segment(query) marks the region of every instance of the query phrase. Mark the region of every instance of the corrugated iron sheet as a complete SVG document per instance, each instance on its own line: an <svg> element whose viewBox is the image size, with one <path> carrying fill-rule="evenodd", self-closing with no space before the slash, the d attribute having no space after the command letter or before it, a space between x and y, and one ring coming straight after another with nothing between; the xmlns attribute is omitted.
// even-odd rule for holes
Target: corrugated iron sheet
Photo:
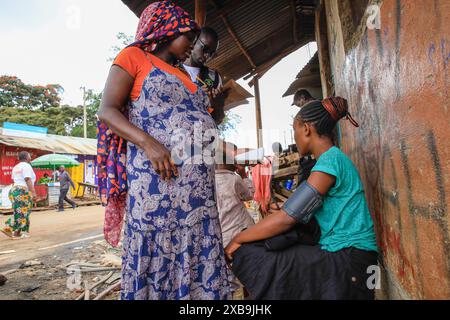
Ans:
<svg viewBox="0 0 450 320"><path fill-rule="evenodd" d="M3 128L0 128L0 143L9 146L28 148L47 151L64 154L87 155L97 155L97 139L88 139L75 137L54 135L49 134L44 138L31 138L3 135Z"/></svg>
<svg viewBox="0 0 450 320"><path fill-rule="evenodd" d="M292 82L288 89L283 95L283 97L295 94L296 91L300 89L305 89L309 91L314 97L318 98L322 98L321 82L319 61L318 54L317 52L304 67L300 71L297 75L296 80Z"/></svg>
<svg viewBox="0 0 450 320"><path fill-rule="evenodd" d="M302 46L314 40L314 16L315 0L208 0L207 5L206 25L212 27L219 33L220 45L218 56L210 63L210 67L218 70L225 79L238 79L250 73L255 73L250 63L233 40L220 15L225 16L241 43L248 52L257 68L273 61L277 62L285 55ZM122 0L138 17L152 0ZM195 11L194 0L179 0L174 2L182 7L193 15ZM296 28L297 32L296 37L298 41L294 41L293 8L295 8L297 24Z"/></svg>

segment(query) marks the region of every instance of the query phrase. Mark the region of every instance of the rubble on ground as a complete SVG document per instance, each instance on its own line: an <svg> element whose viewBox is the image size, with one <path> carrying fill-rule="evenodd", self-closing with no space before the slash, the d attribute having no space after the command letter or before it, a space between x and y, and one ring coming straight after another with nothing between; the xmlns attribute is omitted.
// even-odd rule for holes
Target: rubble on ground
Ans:
<svg viewBox="0 0 450 320"><path fill-rule="evenodd" d="M121 248L111 248L103 239L86 244L79 244L73 247L65 247L62 252L53 252L49 255L26 261L19 265L8 266L7 270L0 269L0 284L2 288L0 292L0 300L115 300L119 299L121 259Z"/></svg>
<svg viewBox="0 0 450 320"><path fill-rule="evenodd" d="M3 286L7 281L7 280L6 276L5 276L1 274L0 275L0 286Z"/></svg>

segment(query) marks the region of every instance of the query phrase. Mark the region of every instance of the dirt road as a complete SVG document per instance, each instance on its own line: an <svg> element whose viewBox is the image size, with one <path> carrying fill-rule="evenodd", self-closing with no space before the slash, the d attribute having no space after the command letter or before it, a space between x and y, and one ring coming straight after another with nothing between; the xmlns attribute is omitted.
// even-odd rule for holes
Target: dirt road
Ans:
<svg viewBox="0 0 450 320"><path fill-rule="evenodd" d="M110 247L103 239L103 209L100 205L67 210L63 213L51 211L31 213L31 237L19 240L13 240L0 233L0 274L5 273L7 282L0 285L0 300L73 300L82 293L85 285L94 283L106 275L109 271L88 273L83 275L76 287L67 285L71 280L71 276L67 271L67 263L76 261L81 262L94 263L100 266L116 266L115 271L111 278L120 277L120 249ZM106 288L109 284L105 283L91 292L91 298ZM118 299L119 292L113 291L105 299ZM2 226L7 217L0 215L0 223ZM109 254L109 262L104 260L105 254ZM111 256L116 258L114 264L111 264Z"/></svg>
<svg viewBox="0 0 450 320"><path fill-rule="evenodd" d="M102 239L103 217L104 209L100 206L89 206L74 209L67 209L63 212L50 211L36 212L31 214L30 238L15 240L11 240L0 232L0 271L10 265L34 258L51 254L64 250L80 246L84 243ZM2 226L9 216L0 216L0 225Z"/></svg>

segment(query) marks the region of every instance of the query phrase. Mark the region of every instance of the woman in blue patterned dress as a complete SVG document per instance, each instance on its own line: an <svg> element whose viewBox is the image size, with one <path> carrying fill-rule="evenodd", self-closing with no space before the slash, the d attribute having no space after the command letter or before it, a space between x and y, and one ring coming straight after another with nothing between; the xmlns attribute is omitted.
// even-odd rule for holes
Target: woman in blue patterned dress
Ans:
<svg viewBox="0 0 450 320"><path fill-rule="evenodd" d="M105 236L110 243L117 244L122 222L122 213L125 211L124 246L121 298L125 300L194 299L229 299L228 273L223 252L221 234L214 194L214 165L205 149L211 151L217 128L207 109L209 102L207 95L200 89L182 72L173 66L179 61L184 61L189 55L199 29L184 10L167 1L150 4L141 16L135 43L121 51L113 63L105 88L100 110L98 115L101 122L98 134L99 144L100 186L107 200L105 224ZM188 157L193 150L196 155Z"/></svg>

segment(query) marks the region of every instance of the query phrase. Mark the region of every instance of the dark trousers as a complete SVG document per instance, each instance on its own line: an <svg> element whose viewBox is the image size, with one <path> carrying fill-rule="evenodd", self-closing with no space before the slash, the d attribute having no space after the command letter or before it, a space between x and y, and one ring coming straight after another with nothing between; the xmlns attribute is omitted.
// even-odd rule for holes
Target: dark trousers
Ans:
<svg viewBox="0 0 450 320"><path fill-rule="evenodd" d="M64 201L68 202L70 205L74 206L75 204L75 202L74 202L67 197L67 192L68 194L69 189L61 189L60 192L58 204L59 204L59 209L64 209Z"/></svg>

